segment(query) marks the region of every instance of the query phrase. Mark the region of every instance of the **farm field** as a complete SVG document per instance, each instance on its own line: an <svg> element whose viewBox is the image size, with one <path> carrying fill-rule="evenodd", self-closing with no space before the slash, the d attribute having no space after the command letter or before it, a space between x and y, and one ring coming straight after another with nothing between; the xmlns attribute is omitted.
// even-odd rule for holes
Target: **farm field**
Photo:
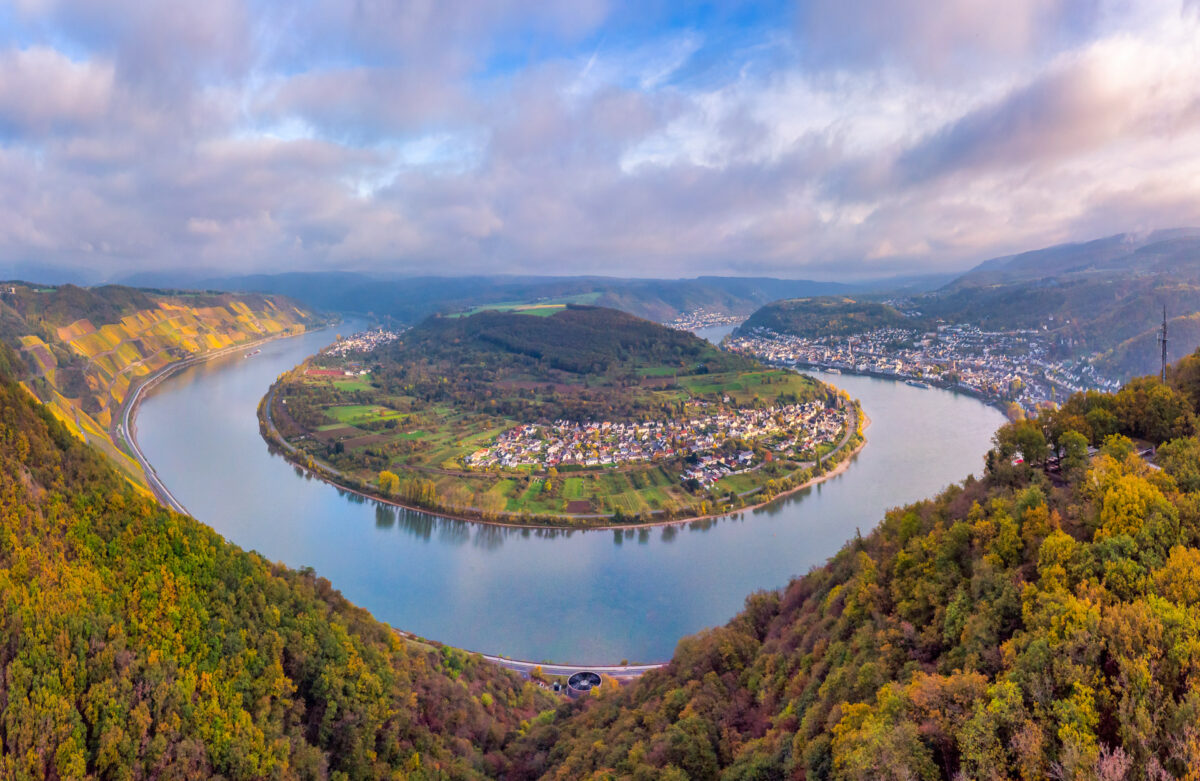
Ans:
<svg viewBox="0 0 1200 781"><path fill-rule="evenodd" d="M778 457L757 440L722 434L721 423L756 413L775 444L788 436L781 416L803 408L811 416L847 402L812 378L726 354L692 336L618 313L565 304L542 317L531 318L507 304L459 317L435 318L373 353L332 357L319 355L282 378L275 391L287 402L272 413L280 434L314 465L323 464L357 488L404 503L461 515L513 522L593 525L690 517L737 508L760 489L781 490L806 479L816 450L780 444ZM831 413L827 440L844 427L844 412ZM567 443L569 438L572 457L549 456ZM501 445L520 433L529 444Z"/></svg>

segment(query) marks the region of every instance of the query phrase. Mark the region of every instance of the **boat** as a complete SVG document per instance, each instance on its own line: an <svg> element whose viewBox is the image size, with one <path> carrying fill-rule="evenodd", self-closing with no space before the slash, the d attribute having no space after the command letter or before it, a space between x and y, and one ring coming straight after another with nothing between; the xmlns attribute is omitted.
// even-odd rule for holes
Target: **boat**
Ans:
<svg viewBox="0 0 1200 781"><path fill-rule="evenodd" d="M912 379L908 379L910 380L906 380L906 384L912 386L912 387L928 389L932 387L927 383L923 381Z"/></svg>
<svg viewBox="0 0 1200 781"><path fill-rule="evenodd" d="M247 358L251 357L260 353L262 351L259 349L257 349L251 352L247 352L244 357Z"/></svg>
<svg viewBox="0 0 1200 781"><path fill-rule="evenodd" d="M840 369L831 367L824 369L825 373L839 375L842 373Z"/></svg>

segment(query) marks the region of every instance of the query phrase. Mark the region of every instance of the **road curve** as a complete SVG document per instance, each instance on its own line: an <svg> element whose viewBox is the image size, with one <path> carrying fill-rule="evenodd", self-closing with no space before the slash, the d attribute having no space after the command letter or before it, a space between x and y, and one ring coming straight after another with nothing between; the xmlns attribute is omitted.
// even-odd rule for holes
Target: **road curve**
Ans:
<svg viewBox="0 0 1200 781"><path fill-rule="evenodd" d="M155 470L141 450L137 441L135 425L136 411L144 393L174 373L192 365L243 350L252 349L273 340L301 334L281 334L191 357L163 367L137 386L123 401L118 417L120 421L116 428L114 441L119 448L123 442L128 454L135 459L144 472L150 488L159 501L171 509L182 514L190 514L159 478Z"/></svg>
<svg viewBox="0 0 1200 781"><path fill-rule="evenodd" d="M540 668L545 675L558 676L569 676L577 672L588 671L599 673L620 680L628 680L637 678L649 671L665 667L666 663L641 664L637 665L567 665L514 660L492 655L479 654L484 660L505 668L528 675L534 668Z"/></svg>
<svg viewBox="0 0 1200 781"><path fill-rule="evenodd" d="M188 361L172 364L161 369L140 385L126 398L122 405L117 443L124 443L128 452L137 462L142 469L152 491L161 503L178 513L189 514L187 510L169 490L158 476L155 470L141 450L137 440L133 423L136 408L145 390L159 382L170 374L182 368Z"/></svg>
<svg viewBox="0 0 1200 781"><path fill-rule="evenodd" d="M539 668L543 674L551 676L569 676L578 672L588 671L600 673L619 680L630 680L638 678L647 672L665 667L667 662L639 664L607 665L593 665L561 664L512 659L502 656L467 651L477 655L485 661L528 676L535 669ZM393 628L394 632L399 636L417 643L425 642L421 638L408 632Z"/></svg>

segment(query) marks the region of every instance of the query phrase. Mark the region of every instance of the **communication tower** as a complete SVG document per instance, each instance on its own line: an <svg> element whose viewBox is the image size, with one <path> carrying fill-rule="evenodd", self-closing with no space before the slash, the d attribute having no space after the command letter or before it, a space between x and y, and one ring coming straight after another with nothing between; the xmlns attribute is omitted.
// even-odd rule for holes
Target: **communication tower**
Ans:
<svg viewBox="0 0 1200 781"><path fill-rule="evenodd" d="M1161 350L1161 360L1160 379L1164 384L1166 379L1168 337L1166 309L1164 304L1163 311L1163 319L1160 332L1158 335L1158 340Z"/></svg>

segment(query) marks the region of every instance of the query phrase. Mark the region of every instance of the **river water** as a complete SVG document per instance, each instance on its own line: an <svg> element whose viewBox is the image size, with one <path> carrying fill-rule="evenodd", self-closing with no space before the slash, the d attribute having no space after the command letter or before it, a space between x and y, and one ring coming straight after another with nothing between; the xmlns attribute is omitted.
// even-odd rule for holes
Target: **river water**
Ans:
<svg viewBox="0 0 1200 781"><path fill-rule="evenodd" d="M306 477L280 457L270 454L258 431L255 410L271 381L332 340L333 330L268 343L254 356L233 355L184 370L161 384L144 403L136 420L142 449L168 487L193 515L238 545L294 567L311 566L351 600L393 626L463 648L527 659L591 664L666 660L681 636L728 621L756 589L777 588L826 560L859 530L869 532L888 508L923 498L979 469L992 432L1004 421L999 412L969 397L869 377L819 375L860 399L871 421L867 445L843 475L739 517L693 524L620 531L556 532L505 528L444 519L363 500ZM361 327L352 321L339 327L347 334Z"/></svg>

